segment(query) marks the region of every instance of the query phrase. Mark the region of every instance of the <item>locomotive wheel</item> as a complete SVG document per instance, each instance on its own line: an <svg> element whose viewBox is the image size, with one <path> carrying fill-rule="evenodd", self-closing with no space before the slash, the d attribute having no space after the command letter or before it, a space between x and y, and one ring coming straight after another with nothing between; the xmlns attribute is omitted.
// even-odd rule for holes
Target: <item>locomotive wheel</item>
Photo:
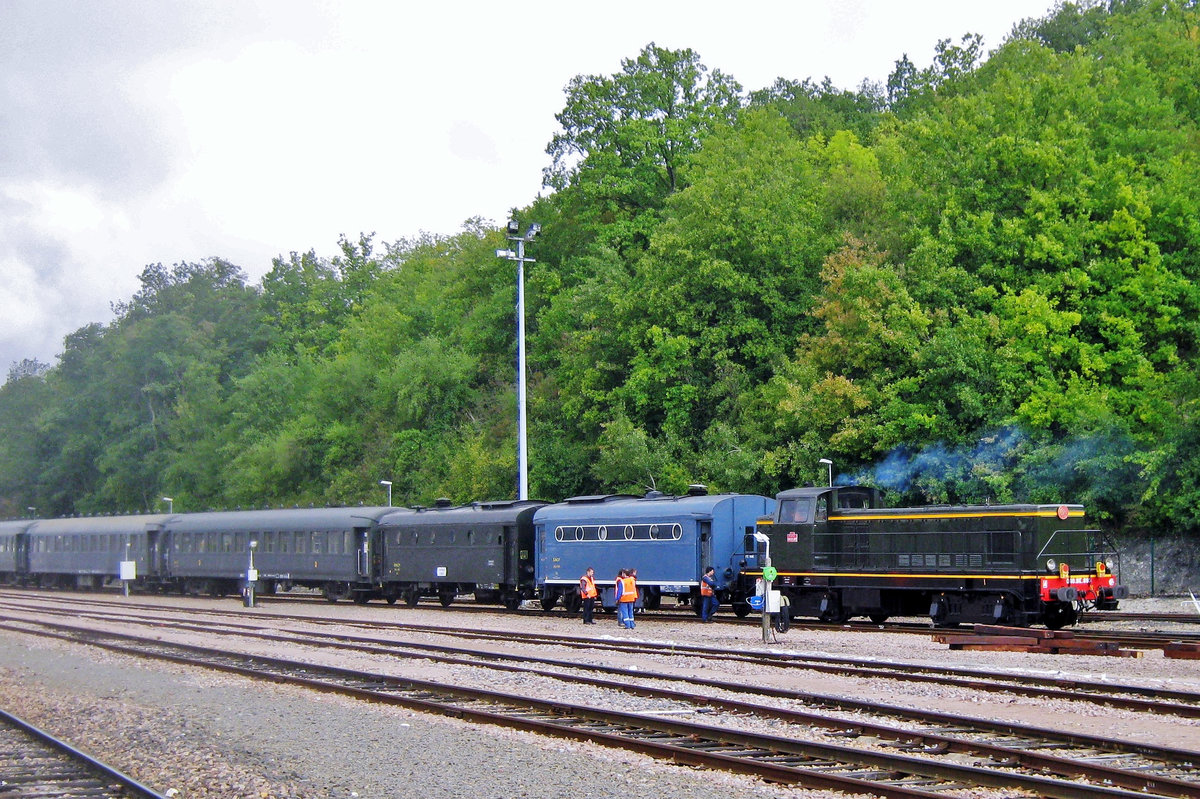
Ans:
<svg viewBox="0 0 1200 799"><path fill-rule="evenodd" d="M549 612L554 606L557 600L557 594L547 591L540 596L540 604L543 610Z"/></svg>
<svg viewBox="0 0 1200 799"><path fill-rule="evenodd" d="M744 598L739 599L735 599L732 604L732 608L734 613L737 618L744 618L748 616L752 609L748 603Z"/></svg>
<svg viewBox="0 0 1200 799"><path fill-rule="evenodd" d="M1043 622L1049 630L1058 630L1073 624L1077 621L1077 613L1074 607L1065 603L1056 603L1047 606L1043 613Z"/></svg>
<svg viewBox="0 0 1200 799"><path fill-rule="evenodd" d="M583 600L576 591L572 591L563 596L563 602L565 610L571 613L576 613L581 609Z"/></svg>

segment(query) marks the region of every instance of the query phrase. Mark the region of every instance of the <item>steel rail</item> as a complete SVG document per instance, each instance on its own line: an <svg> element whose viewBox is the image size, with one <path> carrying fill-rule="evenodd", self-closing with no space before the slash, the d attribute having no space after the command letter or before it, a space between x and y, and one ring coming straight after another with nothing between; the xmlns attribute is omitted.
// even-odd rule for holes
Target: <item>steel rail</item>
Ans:
<svg viewBox="0 0 1200 799"><path fill-rule="evenodd" d="M0 710L0 740L0 795L69 797L73 796L154 799L163 799L162 795L125 774L7 711Z"/></svg>
<svg viewBox="0 0 1200 799"><path fill-rule="evenodd" d="M678 762L720 768L779 782L890 797L934 797L976 786L1023 790L1054 799L1129 799L1166 795L1061 780L1042 776L919 758L902 754L874 752L679 721L411 679L384 676L328 666L233 653L122 634L89 631L41 622L28 622L46 628L42 634L129 655L153 658L398 705L459 718L611 745ZM30 630L5 624L4 628L24 633Z"/></svg>

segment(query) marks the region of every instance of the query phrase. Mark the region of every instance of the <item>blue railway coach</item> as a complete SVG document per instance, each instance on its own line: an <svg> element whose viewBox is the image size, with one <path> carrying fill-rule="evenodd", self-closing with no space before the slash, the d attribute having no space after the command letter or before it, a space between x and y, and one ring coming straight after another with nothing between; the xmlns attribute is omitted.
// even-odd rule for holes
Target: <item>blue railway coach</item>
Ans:
<svg viewBox="0 0 1200 799"><path fill-rule="evenodd" d="M560 601L573 612L580 602L576 587L586 568L593 567L604 607L614 607L614 578L621 568L637 568L640 593L639 603L650 610L659 606L662 596L675 596L698 608L699 582L705 566L714 565L722 589L719 595L722 602L731 602L739 616L749 612L739 578L742 570L758 570L758 555L753 536L757 519L774 513L774 500L763 496L732 494L709 495L703 486L691 486L685 496L670 496L652 490L643 497L620 495L576 497L539 509L534 517L537 557L536 583L543 608L548 610Z"/></svg>

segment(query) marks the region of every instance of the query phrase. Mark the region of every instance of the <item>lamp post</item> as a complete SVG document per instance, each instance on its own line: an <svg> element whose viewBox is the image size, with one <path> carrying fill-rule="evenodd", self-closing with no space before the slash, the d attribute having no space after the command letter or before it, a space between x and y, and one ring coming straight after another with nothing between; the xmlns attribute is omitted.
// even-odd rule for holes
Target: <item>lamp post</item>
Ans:
<svg viewBox="0 0 1200 799"><path fill-rule="evenodd" d="M821 464L826 465L828 470L828 483L829 487L832 487L832 460L825 458L821 458L818 462Z"/></svg>
<svg viewBox="0 0 1200 799"><path fill-rule="evenodd" d="M244 595L244 605L249 608L255 607L255 588L258 577L254 564L254 553L258 544L257 540L251 539L249 542L249 553L248 566L246 574L246 587Z"/></svg>
<svg viewBox="0 0 1200 799"><path fill-rule="evenodd" d="M392 481L386 480L380 480L379 484L385 487L387 492L387 506L390 507L392 506Z"/></svg>
<svg viewBox="0 0 1200 799"><path fill-rule="evenodd" d="M531 223L522 236L519 223L515 219L508 222L506 229L508 242L516 242L516 249L496 249L496 257L517 261L517 313L518 329L517 333L518 347L517 381L518 385L518 500L528 499L528 475L526 419L526 365L525 342L524 285L524 263L536 261L525 257L525 243L533 241L542 228L539 223Z"/></svg>
<svg viewBox="0 0 1200 799"><path fill-rule="evenodd" d="M173 515L173 497L164 496L160 498L164 501L168 503L168 513Z"/></svg>

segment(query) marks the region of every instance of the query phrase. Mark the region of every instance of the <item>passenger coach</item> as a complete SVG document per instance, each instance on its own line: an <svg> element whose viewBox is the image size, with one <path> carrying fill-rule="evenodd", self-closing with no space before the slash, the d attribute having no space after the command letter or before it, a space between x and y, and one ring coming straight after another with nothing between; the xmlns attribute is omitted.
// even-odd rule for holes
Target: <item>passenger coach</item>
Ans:
<svg viewBox="0 0 1200 799"><path fill-rule="evenodd" d="M386 507L339 507L333 508L277 509L179 514L169 519L170 547L161 570L185 593L220 596L239 592L244 586L251 559L258 574L254 592L268 594L298 586L319 589L328 601L350 598L360 603L367 601L377 589L373 568L376 557L374 539L379 517L394 509Z"/></svg>
<svg viewBox="0 0 1200 799"><path fill-rule="evenodd" d="M663 596L676 596L698 608L699 582L705 566L714 566L723 588L719 596L743 616L748 610L739 578L744 569L759 569L753 536L757 519L773 511L774 501L764 496L731 494L709 495L704 486L692 486L685 496L672 496L653 491L642 497L619 495L575 497L539 510L534 519L537 553L537 583L543 608L548 610L560 601L572 612L580 603L576 587L586 568L593 567L604 607L615 607L614 579L621 568L636 568L641 604L650 609L658 607Z"/></svg>
<svg viewBox="0 0 1200 799"><path fill-rule="evenodd" d="M443 606L449 606L458 595L474 593L477 602L499 603L515 611L522 600L533 597L534 558L533 549L533 520L535 512L546 504L533 500L485 502L454 506L447 500L440 500L431 508L394 508L379 520L382 559L380 570L381 594L389 603L401 598L410 606L415 606L422 596L437 596Z"/></svg>
<svg viewBox="0 0 1200 799"><path fill-rule="evenodd" d="M41 587L90 589L117 582L122 577L121 562L130 562L135 566L129 583L140 588L159 584L161 577L159 569L162 552L163 525L170 517L163 513L129 516L73 517L35 521L25 532L26 581Z"/></svg>

